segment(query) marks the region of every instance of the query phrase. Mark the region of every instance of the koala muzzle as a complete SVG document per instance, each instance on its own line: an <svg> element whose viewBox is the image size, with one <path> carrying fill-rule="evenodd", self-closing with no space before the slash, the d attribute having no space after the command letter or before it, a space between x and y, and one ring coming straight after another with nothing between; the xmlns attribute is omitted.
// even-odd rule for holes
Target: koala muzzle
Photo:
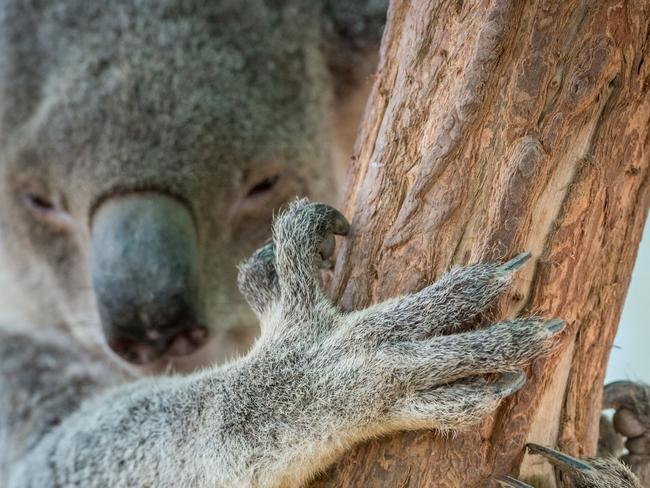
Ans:
<svg viewBox="0 0 650 488"><path fill-rule="evenodd" d="M201 323L199 306L198 253L196 231L191 214L182 203L165 195L153 193L135 193L112 197L101 204L93 216L91 270L94 289L103 330L109 346L117 354L133 364L146 364L164 355L181 356L190 354L206 342L208 331Z"/></svg>

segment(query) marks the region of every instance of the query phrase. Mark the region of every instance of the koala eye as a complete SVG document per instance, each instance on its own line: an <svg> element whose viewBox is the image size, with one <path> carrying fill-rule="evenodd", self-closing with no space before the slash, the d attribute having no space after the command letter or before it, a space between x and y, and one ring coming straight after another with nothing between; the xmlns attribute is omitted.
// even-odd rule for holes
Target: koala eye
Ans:
<svg viewBox="0 0 650 488"><path fill-rule="evenodd" d="M262 179L253 185L248 191L246 195L248 197L255 197L270 191L274 188L280 179L280 174L276 174L269 176Z"/></svg>
<svg viewBox="0 0 650 488"><path fill-rule="evenodd" d="M52 200L38 193L32 192L28 192L24 194L24 204L37 219L51 224L61 229L69 229L73 224L72 216L65 210L56 205Z"/></svg>
<svg viewBox="0 0 650 488"><path fill-rule="evenodd" d="M230 208L229 216L233 239L239 240L246 244L259 244L269 237L270 224L274 214L288 202L297 196L308 194L306 185L301 175L289 164L277 163L268 163L258 165L248 169L243 175L243 180L239 191Z"/></svg>
<svg viewBox="0 0 650 488"><path fill-rule="evenodd" d="M26 193L25 198L26 202L29 208L41 213L53 211L54 207L53 203L44 197L40 195L33 193Z"/></svg>

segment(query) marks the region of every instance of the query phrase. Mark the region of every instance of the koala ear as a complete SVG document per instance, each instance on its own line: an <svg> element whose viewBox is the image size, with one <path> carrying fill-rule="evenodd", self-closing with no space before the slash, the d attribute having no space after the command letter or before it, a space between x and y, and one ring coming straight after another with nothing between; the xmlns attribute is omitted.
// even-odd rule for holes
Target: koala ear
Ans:
<svg viewBox="0 0 650 488"><path fill-rule="evenodd" d="M387 13L389 0L323 0L323 26L325 37L325 48L327 57L337 81L337 92L341 92L352 86L356 86L361 82L374 70Z"/></svg>

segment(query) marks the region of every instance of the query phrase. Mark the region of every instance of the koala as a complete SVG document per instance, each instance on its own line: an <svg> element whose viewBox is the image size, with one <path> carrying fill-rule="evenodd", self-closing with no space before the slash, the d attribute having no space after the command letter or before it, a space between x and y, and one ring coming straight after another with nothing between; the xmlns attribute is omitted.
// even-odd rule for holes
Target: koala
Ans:
<svg viewBox="0 0 650 488"><path fill-rule="evenodd" d="M256 320L236 288L236 264L268 239L273 213L298 195L332 203L338 198L337 169L349 155L385 18L388 0L217 0L208 2L192 0L0 0L0 324L58 330L70 335L70 343L111 351L112 356L145 372L190 371L246 352L259 332Z"/></svg>
<svg viewBox="0 0 650 488"><path fill-rule="evenodd" d="M69 342L52 332L0 329L0 409L1 483L8 488L40 488L68 486L295 487L303 485L354 443L398 430L427 429L463 429L490 413L502 399L519 389L526 379L520 368L553 349L564 322L530 317L504 321L482 329L458 332L459 326L475 319L508 286L513 274L530 256L523 253L505 264L486 263L452 270L439 281L413 294L394 298L362 310L343 313L334 306L323 291L320 268L332 254L334 236L346 234L350 225L340 213L328 205L298 200L275 220L272 240L239 267L238 286L261 323L261 334L249 353L239 359L184 375L134 378L91 350L71 349ZM490 382L481 375L496 373Z"/></svg>
<svg viewBox="0 0 650 488"><path fill-rule="evenodd" d="M644 488L639 480L626 465L613 457L594 458L586 460L578 459L550 448L535 444L527 444L528 452L545 457L556 467L568 475L572 483L577 488ZM508 476L497 479L498 483L502 486L510 488L534 488L533 486Z"/></svg>
<svg viewBox="0 0 650 488"><path fill-rule="evenodd" d="M612 421L606 415L601 416L598 451L598 457L586 460L580 460L546 447L534 444L527 445L529 453L543 456L571 478L577 488L640 488L650 486L650 387L627 381L619 381L605 385L603 397L603 408L616 410ZM514 488L534 488L528 484L507 476L496 480L503 486Z"/></svg>
<svg viewBox="0 0 650 488"><path fill-rule="evenodd" d="M605 386L603 397L603 408L616 410L612 421L606 416L601 417L601 424L598 455L619 457L622 461L626 463L639 478L644 486L650 486L650 386L628 381L616 381Z"/></svg>

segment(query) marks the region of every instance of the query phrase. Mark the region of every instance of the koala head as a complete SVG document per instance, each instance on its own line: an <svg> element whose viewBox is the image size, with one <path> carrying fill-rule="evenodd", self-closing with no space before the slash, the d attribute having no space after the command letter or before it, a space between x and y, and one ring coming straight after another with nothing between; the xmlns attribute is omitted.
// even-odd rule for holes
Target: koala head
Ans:
<svg viewBox="0 0 650 488"><path fill-rule="evenodd" d="M341 110L372 67L368 53L379 44L387 1L222 0L209 2L177 0L0 0L0 320L35 326L65 328L87 345L107 345L123 359L155 369L173 363L179 370L223 359L246 348L258 333L254 321L235 286L237 263L268 238L274 211L299 194L330 202L337 198L336 170L341 154L348 158L359 112Z"/></svg>

